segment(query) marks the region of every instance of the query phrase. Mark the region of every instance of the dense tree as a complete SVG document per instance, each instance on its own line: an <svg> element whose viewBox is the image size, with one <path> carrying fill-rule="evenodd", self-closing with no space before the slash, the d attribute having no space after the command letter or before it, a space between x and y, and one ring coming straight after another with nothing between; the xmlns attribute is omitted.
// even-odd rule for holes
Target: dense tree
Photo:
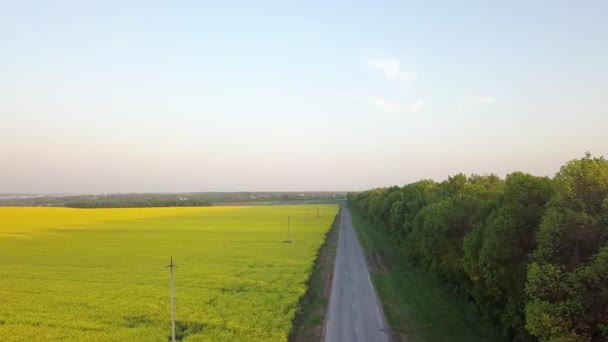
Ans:
<svg viewBox="0 0 608 342"><path fill-rule="evenodd" d="M376 218L376 222L385 226L389 224L390 215L390 211L393 204L394 203L402 198L402 193L400 188L396 186L388 188L386 192L379 198L378 213Z"/></svg>
<svg viewBox="0 0 608 342"><path fill-rule="evenodd" d="M528 272L528 284L527 288L530 299L527 308L527 327L530 332L544 340L562 339L582 341L608 339L608 302L606 298L608 290L608 269L606 265L606 253L608 237L608 162L602 158L592 158L588 153L585 158L570 162L561 168L555 178L556 194L549 204L538 234L538 249Z"/></svg>
<svg viewBox="0 0 608 342"><path fill-rule="evenodd" d="M465 240L465 256L463 260L464 266L474 285L471 291L483 314L500 326L507 335L523 340L530 339L525 330L524 310L525 306L525 285L527 266L529 262L529 254L536 248L535 235L546 204L553 194L550 180L545 177L537 177L517 172L506 176L504 192L500 196L496 209L491 213L486 221L477 225Z"/></svg>
<svg viewBox="0 0 608 342"><path fill-rule="evenodd" d="M414 225L414 219L421 209L435 202L439 201L438 193L439 187L437 183L431 180L423 180L421 181L409 184L404 187L404 214L401 226L402 232L400 235L402 241L404 241L406 236L408 236L413 229Z"/></svg>
<svg viewBox="0 0 608 342"><path fill-rule="evenodd" d="M384 229L403 249L407 257L460 290L472 300L482 314L502 329L506 336L518 341L608 341L608 162L602 158L592 158L588 153L584 158L572 161L563 166L553 179L516 172L508 175L504 181L495 175L484 176L457 174L440 183L424 180L400 187L380 188L348 195L349 202L380 229Z"/></svg>
<svg viewBox="0 0 608 342"><path fill-rule="evenodd" d="M413 249L419 255L416 255L425 266L444 277L454 285L464 288L468 287L469 283L461 259L463 255L463 241L466 235L478 224L484 220L495 205L497 196L501 193L503 186L503 181L496 176L473 176L467 179L460 176L451 178L440 185L448 197L421 210L412 230L406 241L408 248Z"/></svg>

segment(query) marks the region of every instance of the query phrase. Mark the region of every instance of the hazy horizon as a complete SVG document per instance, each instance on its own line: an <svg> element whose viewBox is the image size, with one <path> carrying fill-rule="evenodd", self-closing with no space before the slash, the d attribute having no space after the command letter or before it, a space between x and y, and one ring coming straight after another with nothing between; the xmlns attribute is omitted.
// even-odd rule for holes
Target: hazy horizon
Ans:
<svg viewBox="0 0 608 342"><path fill-rule="evenodd" d="M458 172L503 175L514 171L553 176L561 165L590 151L594 156L608 155L608 46L607 1L589 1L582 3L546 1L489 4L485 2L412 4L398 1L360 3L336 2L277 3L262 1L246 3L196 4L188 8L162 2L21 2L0 4L0 156L0 193L90 193L254 191L356 191L379 186L399 185L426 178L441 180Z"/></svg>

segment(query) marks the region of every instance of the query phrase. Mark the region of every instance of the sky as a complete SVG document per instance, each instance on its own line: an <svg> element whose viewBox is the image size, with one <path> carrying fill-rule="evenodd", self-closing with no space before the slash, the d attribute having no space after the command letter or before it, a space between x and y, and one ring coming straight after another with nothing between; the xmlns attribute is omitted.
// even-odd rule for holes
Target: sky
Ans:
<svg viewBox="0 0 608 342"><path fill-rule="evenodd" d="M441 180L457 172L504 175L514 171L553 176L564 163L590 152L597 157L608 154L608 1L223 1L0 1L0 192L43 193L218 191L279 191L360 190L380 186L401 185L425 178Z"/></svg>

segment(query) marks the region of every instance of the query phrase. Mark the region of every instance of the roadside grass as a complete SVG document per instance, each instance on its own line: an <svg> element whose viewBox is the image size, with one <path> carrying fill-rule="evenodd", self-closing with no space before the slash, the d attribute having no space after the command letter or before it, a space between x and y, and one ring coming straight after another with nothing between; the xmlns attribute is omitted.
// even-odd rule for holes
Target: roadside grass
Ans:
<svg viewBox="0 0 608 342"><path fill-rule="evenodd" d="M393 340L404 339L408 341L507 341L492 325L477 314L475 308L461 294L451 291L437 278L409 262L397 245L381 230L368 223L354 207L349 206L352 220L360 242L369 257L374 251L382 251L391 267L388 271L376 272L371 268L371 277L382 303L387 320L393 331Z"/></svg>
<svg viewBox="0 0 608 342"><path fill-rule="evenodd" d="M301 299L298 311L294 319L292 331L288 341L299 342L308 342L319 341L323 339L326 318L331 291L335 260L340 220L340 214L338 212L330 229L326 236L325 241L321 247L312 272L307 285L307 292Z"/></svg>

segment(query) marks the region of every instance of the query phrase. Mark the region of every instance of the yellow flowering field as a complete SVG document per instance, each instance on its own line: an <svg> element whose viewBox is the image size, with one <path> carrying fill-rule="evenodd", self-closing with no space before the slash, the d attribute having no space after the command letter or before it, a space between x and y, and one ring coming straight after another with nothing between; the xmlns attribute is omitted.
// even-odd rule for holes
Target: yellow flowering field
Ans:
<svg viewBox="0 0 608 342"><path fill-rule="evenodd" d="M287 341L299 299L304 293L313 262L338 209L337 205L295 205L291 206L254 206L175 208L93 209L47 208L0 208L0 341L168 341L170 334L169 273L166 267L171 255L178 267L175 271L176 314L178 337L184 341ZM285 243L287 216L291 217L291 243ZM316 217L317 206L321 215Z"/></svg>

